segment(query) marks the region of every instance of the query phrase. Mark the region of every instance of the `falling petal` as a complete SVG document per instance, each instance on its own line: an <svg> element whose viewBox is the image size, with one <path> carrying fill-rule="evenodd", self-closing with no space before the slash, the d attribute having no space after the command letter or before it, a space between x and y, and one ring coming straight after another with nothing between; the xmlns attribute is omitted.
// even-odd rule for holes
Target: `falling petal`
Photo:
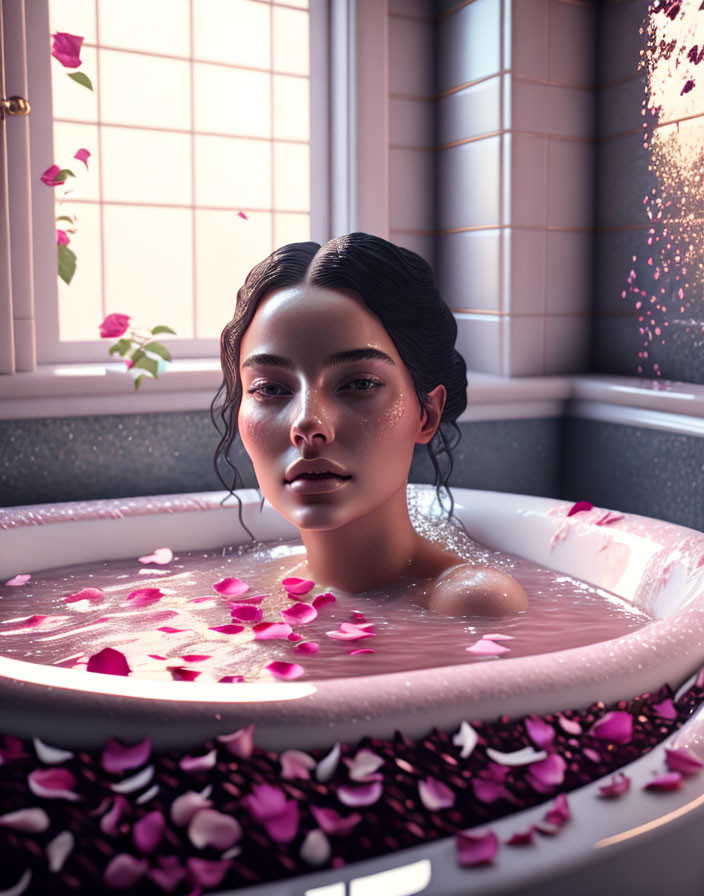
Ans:
<svg viewBox="0 0 704 896"><path fill-rule="evenodd" d="M290 625L284 622L261 622L253 627L254 636L256 640L285 639L292 633L292 629Z"/></svg>
<svg viewBox="0 0 704 896"><path fill-rule="evenodd" d="M477 733L467 721L462 721L459 730L453 737L453 744L461 748L461 757L466 758L472 753L477 743L478 737Z"/></svg>
<svg viewBox="0 0 704 896"><path fill-rule="evenodd" d="M92 154L85 148L80 148L74 155L74 157L85 164L88 169L88 160Z"/></svg>
<svg viewBox="0 0 704 896"><path fill-rule="evenodd" d="M298 664L279 661L274 661L264 666L276 678L282 680L293 680L298 678L304 674L304 668Z"/></svg>
<svg viewBox="0 0 704 896"><path fill-rule="evenodd" d="M186 864L189 874L195 883L200 887L216 887L221 883L231 864L230 860L208 860L195 857L191 857L186 860ZM190 892L189 896L197 896L200 891L196 890Z"/></svg>
<svg viewBox="0 0 704 896"><path fill-rule="evenodd" d="M309 623L316 619L318 615L317 609L310 605L302 602L298 602L285 609L280 612L285 621L291 624L297 624L301 625Z"/></svg>
<svg viewBox="0 0 704 896"><path fill-rule="evenodd" d="M101 756L101 764L105 771L112 774L119 773L129 769L139 768L147 763L150 757L152 748L150 739L146 738L132 746L126 746L112 737L107 743Z"/></svg>
<svg viewBox="0 0 704 896"><path fill-rule="evenodd" d="M99 330L101 338L116 338L121 336L127 331L131 317L124 314L114 313L106 316L103 321L99 326Z"/></svg>
<svg viewBox="0 0 704 896"><path fill-rule="evenodd" d="M486 752L489 758L500 765L514 767L537 763L545 759L548 754L544 751L535 751L532 747L528 746L510 753L506 753L495 750L491 748L487 748Z"/></svg>
<svg viewBox="0 0 704 896"><path fill-rule="evenodd" d="M579 501L572 505L570 509L567 514L567 518L577 513L585 511L586 512L590 511L594 505L587 501Z"/></svg>
<svg viewBox="0 0 704 896"><path fill-rule="evenodd" d="M225 634L237 634L244 631L244 625L236 624L232 624L226 624L218 626L209 627L209 631L210 630Z"/></svg>
<svg viewBox="0 0 704 896"><path fill-rule="evenodd" d="M74 754L70 751L64 750L45 744L39 739L35 737L33 742L38 759L42 762L49 765L58 764L72 758Z"/></svg>
<svg viewBox="0 0 704 896"><path fill-rule="evenodd" d="M492 862L499 846L499 842L492 830L482 834L474 835L460 831L455 838L458 862L462 867L467 867L490 863Z"/></svg>
<svg viewBox="0 0 704 896"><path fill-rule="evenodd" d="M324 832L328 834L344 836L348 834L356 826L361 822L362 817L359 813L355 813L345 816L341 816L337 811L333 809L311 806L311 811L317 822Z"/></svg>
<svg viewBox="0 0 704 896"><path fill-rule="evenodd" d="M189 824L192 818L202 809L207 809L212 807L212 802L201 794L192 791L188 791L175 799L171 806L170 813L170 817L172 821L176 826L183 827Z"/></svg>
<svg viewBox="0 0 704 896"><path fill-rule="evenodd" d="M242 211L238 211L238 217L239 217L245 220L248 220L248 216L243 212Z"/></svg>
<svg viewBox="0 0 704 896"><path fill-rule="evenodd" d="M82 63L80 58L81 46L84 38L73 34L58 32L52 35L52 48L51 55L59 61L65 68L78 68Z"/></svg>
<svg viewBox="0 0 704 896"><path fill-rule="evenodd" d="M212 809L202 808L197 811L189 823L188 834L190 840L196 848L203 849L210 846L220 850L227 850L240 840L242 833L242 828L235 818Z"/></svg>
<svg viewBox="0 0 704 896"><path fill-rule="evenodd" d="M577 736L582 734L582 727L578 721L569 719L559 714L558 721L560 726L566 733Z"/></svg>
<svg viewBox="0 0 704 896"><path fill-rule="evenodd" d="M466 651L474 655L481 656L496 656L510 652L511 649L487 639L482 638L466 649Z"/></svg>
<svg viewBox="0 0 704 896"><path fill-rule="evenodd" d="M607 799L611 799L620 797L627 793L630 788L630 778L623 773L616 773L612 778L610 783L599 787L599 797Z"/></svg>
<svg viewBox="0 0 704 896"><path fill-rule="evenodd" d="M40 833L46 830L50 824L50 820L46 812L40 808L33 807L18 810L4 814L0 816L0 826L10 828L25 833Z"/></svg>
<svg viewBox="0 0 704 896"><path fill-rule="evenodd" d="M73 802L82 798L73 791L76 785L76 779L71 772L64 768L44 769L39 768L29 773L28 778L29 787L33 794L48 799L66 799Z"/></svg>
<svg viewBox="0 0 704 896"><path fill-rule="evenodd" d="M54 187L63 185L63 180L56 180L56 176L61 172L60 166L54 164L47 169L40 177L41 182L42 182L48 186Z"/></svg>
<svg viewBox="0 0 704 896"><path fill-rule="evenodd" d="M455 796L453 791L442 782L432 777L429 777L418 782L418 788L420 799L426 809L433 812L443 809L452 807L455 802Z"/></svg>
<svg viewBox="0 0 704 896"><path fill-rule="evenodd" d="M239 578L231 578L225 578L218 582L213 584L213 589L223 596L238 596L247 592L251 587Z"/></svg>
<svg viewBox="0 0 704 896"><path fill-rule="evenodd" d="M297 833L299 824L299 807L295 801L291 800L286 803L284 810L280 813L264 821L265 828L270 838L276 842L281 843L287 843L294 839Z"/></svg>
<svg viewBox="0 0 704 896"><path fill-rule="evenodd" d="M665 748L667 766L671 771L680 773L687 776L698 773L704 766L702 762L684 749L671 749Z"/></svg>
<svg viewBox="0 0 704 896"><path fill-rule="evenodd" d="M282 580L282 585L289 594L297 595L302 595L307 593L315 587L315 582L311 580L308 580L296 577L290 577Z"/></svg>
<svg viewBox="0 0 704 896"><path fill-rule="evenodd" d="M132 832L133 842L139 851L146 854L152 854L161 842L164 835L166 824L163 813L155 810L149 813L133 825Z"/></svg>
<svg viewBox="0 0 704 896"><path fill-rule="evenodd" d="M23 585L27 583L31 578L31 574L18 574L9 580L5 582L5 585L11 587L18 587Z"/></svg>
<svg viewBox="0 0 704 896"><path fill-rule="evenodd" d="M547 823L559 827L563 825L571 816L566 794L559 794L556 798L551 809L545 814L544 818Z"/></svg>
<svg viewBox="0 0 704 896"><path fill-rule="evenodd" d="M253 734L255 726L253 724L229 734L217 736L217 740L225 745L226 749L232 754L244 759L249 759L252 755L254 747Z"/></svg>
<svg viewBox="0 0 704 896"><path fill-rule="evenodd" d="M319 595L313 598L312 604L316 609L320 610L321 607L329 603L336 602L335 596L331 592L327 592Z"/></svg>
<svg viewBox="0 0 704 896"><path fill-rule="evenodd" d="M608 713L593 724L589 732L593 736L601 740L609 741L618 744L625 744L630 742L632 737L633 721L631 714L623 711L614 711Z"/></svg>
<svg viewBox="0 0 704 896"><path fill-rule="evenodd" d="M231 606L231 618L237 622L250 623L258 623L262 620L263 612L261 607L251 604L236 604Z"/></svg>
<svg viewBox="0 0 704 896"><path fill-rule="evenodd" d="M215 767L217 760L217 751L215 748L205 754L200 756L185 756L180 759L179 766L184 772L198 772L208 770Z"/></svg>
<svg viewBox="0 0 704 896"><path fill-rule="evenodd" d="M144 564L153 563L164 565L170 563L173 559L173 553L171 549L167 547L156 549L152 554L144 556L138 558L139 562Z"/></svg>
<svg viewBox="0 0 704 896"><path fill-rule="evenodd" d="M319 644L314 641L306 641L296 644L294 649L298 652L305 655L312 655L317 653L319 649Z"/></svg>
<svg viewBox="0 0 704 896"><path fill-rule="evenodd" d="M331 855L331 847L328 839L323 831L319 829L314 829L307 834L301 847L300 852L301 859L309 865L313 867L319 867L327 863Z"/></svg>
<svg viewBox="0 0 704 896"><path fill-rule="evenodd" d="M49 868L52 873L56 873L60 872L67 858L73 850L75 843L74 835L67 829L61 832L48 843L45 850L48 860Z"/></svg>
<svg viewBox="0 0 704 896"><path fill-rule="evenodd" d="M678 771L673 771L654 778L643 789L657 791L669 791L679 789L682 783L682 775Z"/></svg>
<svg viewBox="0 0 704 896"><path fill-rule="evenodd" d="M325 783L331 779L338 765L341 752L340 744L336 743L332 749L323 759L319 761L316 770L316 780L321 783Z"/></svg>
<svg viewBox="0 0 704 896"><path fill-rule="evenodd" d="M528 735L533 742L542 749L549 747L553 742L555 735L554 728L542 719L534 716L530 716L525 719L525 724Z"/></svg>

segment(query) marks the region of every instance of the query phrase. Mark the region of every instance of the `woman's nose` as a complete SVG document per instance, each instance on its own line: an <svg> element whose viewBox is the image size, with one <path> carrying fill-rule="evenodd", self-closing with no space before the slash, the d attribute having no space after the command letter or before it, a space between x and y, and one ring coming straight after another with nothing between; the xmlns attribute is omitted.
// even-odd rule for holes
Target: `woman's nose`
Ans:
<svg viewBox="0 0 704 896"><path fill-rule="evenodd" d="M326 444L332 440L333 430L329 412L320 396L311 391L302 396L293 420L291 428L291 441L299 448L306 444L312 446L317 438L321 443Z"/></svg>

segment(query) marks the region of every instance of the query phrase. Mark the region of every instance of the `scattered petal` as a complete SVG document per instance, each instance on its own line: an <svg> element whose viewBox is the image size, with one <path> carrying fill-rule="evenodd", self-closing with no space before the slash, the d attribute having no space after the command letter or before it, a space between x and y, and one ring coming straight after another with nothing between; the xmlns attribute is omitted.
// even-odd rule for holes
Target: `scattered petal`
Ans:
<svg viewBox="0 0 704 896"><path fill-rule="evenodd" d="M318 828L310 831L306 836L300 850L300 857L305 863L314 867L319 867L327 863L331 855L331 847L328 839L323 831Z"/></svg>
<svg viewBox="0 0 704 896"><path fill-rule="evenodd" d="M198 772L208 770L215 767L217 760L217 750L214 748L206 754L199 756L184 756L179 761L179 767L186 772Z"/></svg>
<svg viewBox="0 0 704 896"><path fill-rule="evenodd" d="M680 773L687 776L696 774L704 767L704 763L690 753L683 749L670 749L666 748L665 751L667 767L672 771Z"/></svg>
<svg viewBox="0 0 704 896"><path fill-rule="evenodd" d="M290 577L282 580L282 585L289 594L298 595L302 595L308 593L315 585L315 581L294 577Z"/></svg>
<svg viewBox="0 0 704 896"><path fill-rule="evenodd" d="M418 782L419 795L422 802L426 809L433 812L443 809L452 807L455 802L455 796L453 791L442 782L432 777L429 777Z"/></svg>
<svg viewBox="0 0 704 896"><path fill-rule="evenodd" d="M319 644L314 641L306 641L296 644L295 649L299 653L306 655L312 655L317 653L319 649Z"/></svg>
<svg viewBox="0 0 704 896"><path fill-rule="evenodd" d="M224 596L238 596L247 592L251 587L239 578L228 577L223 579L212 586L215 591Z"/></svg>
<svg viewBox="0 0 704 896"><path fill-rule="evenodd" d="M567 518L579 512L587 512L591 510L594 505L587 501L579 501L572 505L570 509L567 514Z"/></svg>
<svg viewBox="0 0 704 896"><path fill-rule="evenodd" d="M88 149L84 148L80 148L74 155L74 157L85 164L88 169L88 159L92 156Z"/></svg>
<svg viewBox="0 0 704 896"><path fill-rule="evenodd" d="M132 835L134 844L142 853L149 854L153 853L162 841L164 835L166 824L163 813L155 810L149 813L135 823L132 829Z"/></svg>
<svg viewBox="0 0 704 896"><path fill-rule="evenodd" d="M333 775L338 765L340 757L341 751L340 743L338 741L332 749L323 759L319 761L316 770L316 780L321 783L326 783Z"/></svg>
<svg viewBox="0 0 704 896"><path fill-rule="evenodd" d="M167 668L174 681L183 681L187 682L194 681L202 673L198 670L192 670L177 666L167 667Z"/></svg>
<svg viewBox="0 0 704 896"><path fill-rule="evenodd" d="M211 658L211 655L191 654L181 656L181 658L186 662L189 663L201 662Z"/></svg>
<svg viewBox="0 0 704 896"><path fill-rule="evenodd" d="M632 737L633 721L631 714L624 711L614 711L608 713L603 717L595 722L588 733L599 739L619 744L625 744L630 742Z"/></svg>
<svg viewBox="0 0 704 896"><path fill-rule="evenodd" d="M244 626L239 624L225 624L225 625L209 627L209 631L210 630L225 634L237 634L244 631Z"/></svg>
<svg viewBox="0 0 704 896"><path fill-rule="evenodd" d="M292 628L288 623L282 622L261 622L253 627L254 636L256 640L285 639L292 633Z"/></svg>
<svg viewBox="0 0 704 896"><path fill-rule="evenodd" d="M566 767L566 763L563 757L557 754L551 754L547 758L542 760L531 765L527 778L534 789L542 793L548 792L563 783Z"/></svg>
<svg viewBox="0 0 704 896"><path fill-rule="evenodd" d="M118 832L120 822L124 813L129 810L129 804L123 796L118 795L113 798L112 806L110 808L100 820L100 828L103 833L109 836L116 836Z"/></svg>
<svg viewBox="0 0 704 896"><path fill-rule="evenodd" d="M238 211L238 217L239 217L245 220L248 220L248 216L242 211Z"/></svg>
<svg viewBox="0 0 704 896"><path fill-rule="evenodd" d="M677 771L673 771L654 778L643 789L657 791L669 791L679 789L682 783L682 775Z"/></svg>
<svg viewBox="0 0 704 896"><path fill-rule="evenodd" d="M282 769L281 774L282 778L288 780L299 778L310 779L310 771L316 767L316 761L311 756L304 752L291 749L281 753L279 757Z"/></svg>
<svg viewBox="0 0 704 896"><path fill-rule="evenodd" d="M218 683L239 683L245 681L244 677L239 675L227 675L229 676L224 676L218 679Z"/></svg>
<svg viewBox="0 0 704 896"><path fill-rule="evenodd" d="M196 848L201 849L211 846L219 850L227 850L240 840L242 833L242 828L235 818L212 809L202 808L196 812L190 822L188 829L188 837Z"/></svg>
<svg viewBox="0 0 704 896"><path fill-rule="evenodd" d="M110 785L112 791L122 794L131 793L142 788L151 781L154 773L154 766L150 765L136 774Z"/></svg>
<svg viewBox="0 0 704 896"><path fill-rule="evenodd" d="M170 813L170 817L173 823L179 827L183 827L189 824L191 820L200 810L212 808L212 802L203 795L192 791L188 791L175 799L171 806Z"/></svg>
<svg viewBox="0 0 704 896"><path fill-rule="evenodd" d="M342 816L334 809L311 806L311 811L316 821L325 833L335 835L347 835L362 820L362 816L358 813L353 813L347 816Z"/></svg>
<svg viewBox="0 0 704 896"><path fill-rule="evenodd" d="M251 603L247 604L240 604L230 605L231 611L231 617L234 621L246 623L259 623L262 619L263 613L262 608L254 604Z"/></svg>
<svg viewBox="0 0 704 896"><path fill-rule="evenodd" d="M458 862L462 867L467 867L490 863L492 862L499 846L499 842L493 831L489 831L484 834L474 835L460 831L455 838Z"/></svg>
<svg viewBox="0 0 704 896"><path fill-rule="evenodd" d="M73 791L76 785L76 779L71 772L64 768L44 769L39 768L29 773L28 778L29 787L33 794L48 799L66 799L73 802L82 798Z"/></svg>
<svg viewBox="0 0 704 896"><path fill-rule="evenodd" d="M186 872L177 856L168 856L166 857L157 857L162 867L153 867L147 872L147 876L163 890L170 892L174 891L180 882L185 877Z"/></svg>
<svg viewBox="0 0 704 896"><path fill-rule="evenodd" d="M0 891L0 896L21 896L25 891L31 882L32 874L31 869L25 869L17 884L6 889Z"/></svg>
<svg viewBox="0 0 704 896"><path fill-rule="evenodd" d="M563 792L556 797L552 807L545 815L544 818L547 823L558 827L562 826L571 816L567 798Z"/></svg>
<svg viewBox="0 0 704 896"><path fill-rule="evenodd" d="M558 721L561 728L567 733L576 736L582 735L582 729L581 725L578 721L566 718L562 715L558 715Z"/></svg>
<svg viewBox="0 0 704 896"><path fill-rule="evenodd" d="M58 764L64 762L73 757L74 754L70 751L61 749L45 744L39 739L35 737L33 742L38 759L42 762L48 765Z"/></svg>
<svg viewBox="0 0 704 896"><path fill-rule="evenodd" d="M623 513L608 511L606 514L596 521L596 525L608 525L621 520L625 518L625 515Z"/></svg>
<svg viewBox="0 0 704 896"><path fill-rule="evenodd" d="M337 631L330 631L326 633L328 637L338 640L356 640L375 636L374 632L368 631L367 626L372 624L360 625L356 625L352 623L342 622Z"/></svg>
<svg viewBox="0 0 704 896"><path fill-rule="evenodd" d="M5 585L11 587L18 587L23 585L27 583L31 578L31 574L18 574L9 580L5 582Z"/></svg>
<svg viewBox="0 0 704 896"><path fill-rule="evenodd" d="M381 796L383 791L382 784L378 781L371 781L373 782L356 785L341 785L337 790L337 797L344 805L352 807L359 806L368 806L376 803Z"/></svg>
<svg viewBox="0 0 704 896"><path fill-rule="evenodd" d="M300 677L304 674L304 670L302 666L298 664L281 661L272 661L264 667L276 678L280 680L294 680Z"/></svg>
<svg viewBox="0 0 704 896"><path fill-rule="evenodd" d="M348 650L348 655L373 654L375 653L375 650L370 648L359 648L349 651Z"/></svg>
<svg viewBox="0 0 704 896"><path fill-rule="evenodd" d="M232 754L244 759L249 759L253 752L254 747L253 734L255 726L253 724L229 734L217 736L217 740L225 745L227 750Z"/></svg>
<svg viewBox="0 0 704 896"><path fill-rule="evenodd" d="M478 736L476 732L467 721L462 721L459 730L453 737L453 744L461 748L461 757L466 758L471 755L478 741Z"/></svg>
<svg viewBox="0 0 704 896"><path fill-rule="evenodd" d="M335 596L329 592L325 592L327 593L322 593L313 598L312 604L318 611L323 606L329 603L336 602Z"/></svg>
<svg viewBox="0 0 704 896"><path fill-rule="evenodd" d="M318 613L316 608L304 602L297 602L280 612L285 621L291 624L297 624L301 625L309 623L317 618Z"/></svg>
<svg viewBox="0 0 704 896"><path fill-rule="evenodd" d="M152 748L150 739L146 738L132 746L126 746L112 737L106 744L101 757L101 764L105 771L112 774L119 773L129 769L138 768L146 764L150 757Z"/></svg>
<svg viewBox="0 0 704 896"><path fill-rule="evenodd" d="M61 832L48 843L45 850L48 860L49 868L52 873L56 873L60 872L67 858L73 850L75 843L74 835L67 829Z"/></svg>
<svg viewBox="0 0 704 896"><path fill-rule="evenodd" d="M217 886L221 883L231 864L230 860L208 860L195 857L191 857L186 860L187 869L194 882L201 887L213 887ZM192 891L191 896L197 896L198 891Z"/></svg>
<svg viewBox="0 0 704 896"><path fill-rule="evenodd" d="M119 853L110 860L103 874L103 880L109 886L116 889L130 889L144 876L149 866L145 859L140 859L125 853Z"/></svg>
<svg viewBox="0 0 704 896"><path fill-rule="evenodd" d="M514 846L533 845L535 828L532 824L526 831L518 832L514 832L509 839L510 840L505 841L507 846Z"/></svg>
<svg viewBox="0 0 704 896"><path fill-rule="evenodd" d="M610 783L599 787L599 795L601 798L608 799L618 798L627 793L630 788L630 778L623 773L618 772L613 776Z"/></svg>
<svg viewBox="0 0 704 896"><path fill-rule="evenodd" d="M496 656L510 652L510 648L503 646L483 637L465 650L473 655L482 656Z"/></svg>
<svg viewBox="0 0 704 896"><path fill-rule="evenodd" d="M55 187L63 185L63 179L56 180L56 177L61 170L59 165L53 164L40 176L40 181L49 186Z"/></svg>
<svg viewBox="0 0 704 896"><path fill-rule="evenodd" d="M104 598L104 594L100 589L94 588L85 588L80 591L63 598L63 602L70 603L77 602L83 600L87 600L92 604L101 602Z"/></svg>
<svg viewBox="0 0 704 896"><path fill-rule="evenodd" d="M542 749L549 747L552 743L555 736L555 732L552 726L539 717L530 716L525 719L525 726L529 737L536 745Z"/></svg>
<svg viewBox="0 0 704 896"><path fill-rule="evenodd" d="M0 816L0 826L10 828L25 833L40 833L46 830L50 824L50 819L46 812L41 808L33 807L31 808L26 808L6 813Z"/></svg>
<svg viewBox="0 0 704 896"><path fill-rule="evenodd" d="M502 783L494 780L477 776L472 779L472 788L475 796L479 801L487 804L491 804L501 799L510 799L510 795Z"/></svg>
<svg viewBox="0 0 704 896"><path fill-rule="evenodd" d="M486 752L489 758L500 765L514 767L538 763L545 759L548 754L544 751L535 751L532 747L528 746L510 753L506 753L495 750L491 748L487 748Z"/></svg>
<svg viewBox="0 0 704 896"><path fill-rule="evenodd" d="M147 588L145 589L139 589L133 592L128 596L127 601L135 608L143 608L151 605L161 600L164 595L158 588Z"/></svg>
<svg viewBox="0 0 704 896"><path fill-rule="evenodd" d="M167 547L156 549L152 554L139 557L138 559L142 564L155 563L161 565L169 564L173 559L173 553L171 549Z"/></svg>
<svg viewBox="0 0 704 896"><path fill-rule="evenodd" d="M657 715L668 720L675 720L677 717L677 711L671 698L668 698L654 705L653 708Z"/></svg>
<svg viewBox="0 0 704 896"><path fill-rule="evenodd" d="M384 764L384 760L370 750L363 748L358 751L353 759L342 759L348 768L348 775L353 781L362 782L366 782L372 780L377 780L381 777L373 774Z"/></svg>
<svg viewBox="0 0 704 896"><path fill-rule="evenodd" d="M157 631L160 631L164 633L169 634L181 633L189 629L183 629L177 628L170 626L157 627Z"/></svg>

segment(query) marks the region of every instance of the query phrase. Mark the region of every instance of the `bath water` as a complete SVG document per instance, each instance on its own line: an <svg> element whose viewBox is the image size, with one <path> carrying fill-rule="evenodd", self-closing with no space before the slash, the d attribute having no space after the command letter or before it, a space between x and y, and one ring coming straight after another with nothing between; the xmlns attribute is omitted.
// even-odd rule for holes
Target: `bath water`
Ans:
<svg viewBox="0 0 704 896"><path fill-rule="evenodd" d="M23 587L0 586L0 655L42 664L70 666L80 675L90 657L109 647L125 655L133 677L201 681L237 680L270 682L273 673L265 668L272 661L300 665L299 681L360 676L480 662L507 662L513 658L574 648L628 634L648 624L651 618L610 592L512 555L484 548L447 523L428 520L411 505L411 519L424 536L447 544L467 561L498 568L517 578L529 597L529 610L507 618L443 617L413 603L427 592L432 582L403 580L389 589L352 595L332 589L336 599L318 607L318 616L307 624L291 623L293 633L269 641L255 638L257 620L243 622L231 616L233 605L260 607L262 622L284 622L281 613L297 601L310 603L325 590L317 586L300 597L289 597L281 583L304 558L304 547L294 540L177 554L166 566L144 565L135 558L86 564L37 573ZM493 634L508 636L493 642L508 650L497 655L481 656L466 651L483 636ZM243 595L226 597L213 590L213 584L225 578L241 578L250 588ZM127 597L139 589L159 589L162 595L156 602L138 609ZM103 592L96 601L66 601L67 597L89 587ZM374 635L350 639L334 638L345 622L361 627L355 631ZM211 627L240 624L243 630L226 634ZM312 655L297 645L314 641L319 647Z"/></svg>

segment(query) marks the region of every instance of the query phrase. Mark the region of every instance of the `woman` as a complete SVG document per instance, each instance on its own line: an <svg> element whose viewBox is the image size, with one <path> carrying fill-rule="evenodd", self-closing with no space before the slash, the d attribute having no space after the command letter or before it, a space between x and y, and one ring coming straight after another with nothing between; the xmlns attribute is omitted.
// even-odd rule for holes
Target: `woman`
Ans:
<svg viewBox="0 0 704 896"><path fill-rule="evenodd" d="M519 583L498 570L466 564L458 555L422 538L411 525L406 502L406 484L415 444L426 444L436 471L436 489L448 481L440 472L439 457L451 454L447 433L466 406L466 366L454 346L457 329L453 316L437 292L431 268L417 255L374 236L354 232L325 244L297 243L279 248L251 271L239 293L234 317L220 337L225 396L221 416L227 427L215 457L225 457L238 431L252 462L262 493L280 514L299 528L307 557L294 573L350 594L380 588L405 578L431 580L423 605L447 615L508 615L527 608L527 599Z"/></svg>

